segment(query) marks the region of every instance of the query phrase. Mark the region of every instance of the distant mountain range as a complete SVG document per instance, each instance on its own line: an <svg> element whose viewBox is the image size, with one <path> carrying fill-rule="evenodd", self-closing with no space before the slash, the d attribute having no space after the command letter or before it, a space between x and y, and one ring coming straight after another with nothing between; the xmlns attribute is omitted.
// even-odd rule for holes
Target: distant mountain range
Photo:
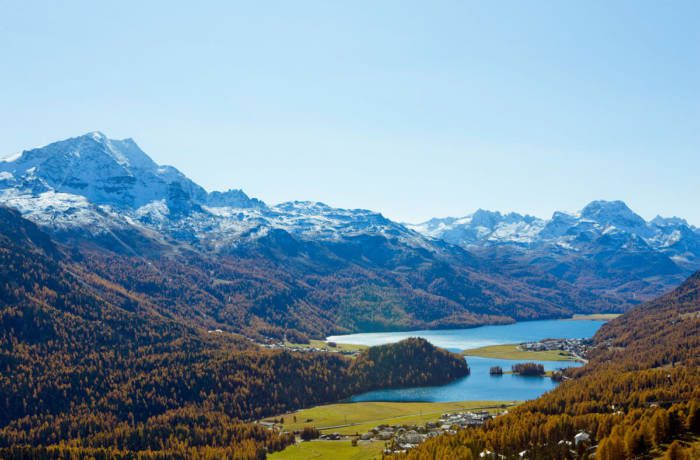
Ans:
<svg viewBox="0 0 700 460"><path fill-rule="evenodd" d="M700 268L700 230L682 219L657 217L647 222L621 201L593 201L577 213L556 212L547 220L525 215L479 210L465 217L433 219L421 224L407 226L425 235L458 245L482 257L488 258L515 276L523 270L540 270L579 286L589 287L594 293L610 295L619 298L621 302L641 300L657 296Z"/></svg>
<svg viewBox="0 0 700 460"><path fill-rule="evenodd" d="M700 268L700 230L679 217L665 218L659 216L648 222L634 212L622 201L594 201L577 213L556 212L547 220L516 213L503 214L499 212L480 210L461 218L435 218L420 224L407 226L427 236L440 239L467 248L479 248L501 245L507 245L531 250L554 247L570 252L584 252L593 244L619 243L619 249L634 249L640 251L652 251L664 254L681 267L693 270Z"/></svg>
<svg viewBox="0 0 700 460"><path fill-rule="evenodd" d="M338 209L321 203L296 201L270 206L239 191L208 192L173 167L157 165L131 140L112 140L97 132L32 149L0 161L0 204L14 208L62 244L72 263L96 272L163 311L188 316L208 327L223 327L251 334L281 335L290 330L317 336L332 332L462 326L564 316L577 313L621 310L671 289L700 266L700 231L681 219L657 218L648 223L620 202L593 202L578 214L555 213L551 220L481 210L464 218L434 219L419 225L399 224L373 211Z"/></svg>

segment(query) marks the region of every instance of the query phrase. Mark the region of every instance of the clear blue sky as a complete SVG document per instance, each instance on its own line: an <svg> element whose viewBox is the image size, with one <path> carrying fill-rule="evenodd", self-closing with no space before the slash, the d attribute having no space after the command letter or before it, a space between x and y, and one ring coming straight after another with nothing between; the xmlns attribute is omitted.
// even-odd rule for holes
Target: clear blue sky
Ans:
<svg viewBox="0 0 700 460"><path fill-rule="evenodd" d="M270 203L294 199L320 200L336 206L370 208L401 221L420 221L432 216L463 215L479 207L549 216L554 209L575 210L594 199L622 199L643 216L678 215L700 226L700 1L612 1L415 2L403 1L236 2L76 1L0 1L0 153L5 154L98 129L116 138L133 137L157 162L174 165L208 189L239 188Z"/></svg>

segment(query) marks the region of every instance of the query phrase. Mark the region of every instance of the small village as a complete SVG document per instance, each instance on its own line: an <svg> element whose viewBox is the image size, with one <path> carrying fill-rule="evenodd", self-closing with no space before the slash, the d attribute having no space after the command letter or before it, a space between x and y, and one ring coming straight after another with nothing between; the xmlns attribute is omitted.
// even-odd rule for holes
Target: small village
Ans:
<svg viewBox="0 0 700 460"><path fill-rule="evenodd" d="M360 351L353 349L347 349L339 348L334 342L326 342L326 344L322 346L292 344L282 341L275 341L270 339L264 343L258 343L258 345L264 348L271 349L285 350L287 351L305 353L318 353L320 352L335 353L352 356L357 354Z"/></svg>
<svg viewBox="0 0 700 460"><path fill-rule="evenodd" d="M362 441L385 441L388 446L385 453L395 453L402 452L415 447L426 439L443 434L455 434L458 429L474 426L480 426L493 417L488 411L478 411L474 412L444 413L437 422L428 422L422 425L411 424L407 425L380 425L365 433L358 438Z"/></svg>
<svg viewBox="0 0 700 460"><path fill-rule="evenodd" d="M494 416L486 410L470 411L445 413L436 421L429 421L423 424L399 424L393 425L381 424L360 435L352 435L336 433L318 433L318 440L334 441L350 440L354 443L382 442L386 444L385 454L399 453L415 447L427 439L444 434L456 434L458 429L482 425ZM279 425L273 421L259 421L260 424L270 429L280 429ZM508 411L504 411L497 415L506 415Z"/></svg>
<svg viewBox="0 0 700 460"><path fill-rule="evenodd" d="M383 442L385 446L384 455L404 453L409 450L414 448L428 439L441 435L456 435L458 430L482 425L492 418L507 414L507 409L495 415L485 410L471 411L443 413L437 421L429 421L423 424L399 424L393 425L381 424L360 435L352 435L336 433L316 433L319 441L350 441L355 445L366 443ZM562 450L566 450L571 458L578 458L582 452L594 452L597 446L592 445L591 435L584 431L580 431L571 439L562 439L557 444ZM506 457L486 449L480 453L480 458L491 459L505 459ZM277 424L269 422L257 422L266 426L270 429L280 429ZM524 450L519 453L519 459L530 459L529 450ZM306 441L298 440L300 442L315 442L305 437Z"/></svg>
<svg viewBox="0 0 700 460"><path fill-rule="evenodd" d="M493 417L486 412L480 412L474 413L466 412L455 414L444 414L439 423L428 423L423 427L415 428L405 431L407 427L399 427L394 433L391 444L383 453L388 454L404 453L408 450L414 448L425 440L440 434L452 435L457 433L458 429L481 425L487 420ZM591 444L591 437L586 431L580 431L570 440L563 439L558 442L558 446L572 458L578 458L581 452L594 452L597 446ZM486 449L480 453L480 458L495 459L505 459L506 457ZM530 459L529 450L522 450L518 455L520 459ZM377 431L377 435L382 434L386 435L388 426L382 431ZM378 435L374 440L382 440Z"/></svg>
<svg viewBox="0 0 700 460"><path fill-rule="evenodd" d="M584 356L585 357L592 344L591 339L545 339L537 342L527 342L519 344L518 347L525 351L564 351L570 353L574 358L585 361Z"/></svg>

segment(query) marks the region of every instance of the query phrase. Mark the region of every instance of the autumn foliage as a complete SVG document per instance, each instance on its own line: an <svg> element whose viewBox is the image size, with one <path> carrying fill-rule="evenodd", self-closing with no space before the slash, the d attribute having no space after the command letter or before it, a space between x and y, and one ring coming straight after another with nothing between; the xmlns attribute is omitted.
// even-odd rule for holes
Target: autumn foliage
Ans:
<svg viewBox="0 0 700 460"><path fill-rule="evenodd" d="M696 458L700 453L686 444L690 435L700 434L700 272L674 291L654 301L636 308L603 326L594 338L595 345L587 365L567 371L567 378L556 389L516 408L507 415L493 419L482 428L464 430L453 436L442 436L429 440L402 457L408 459L478 458L485 449L513 459L526 449L530 459L571 458L570 447L561 441L572 441L575 435L582 430L591 435L592 445L597 445L596 460L611 460L641 458L653 451L657 454L665 452L665 458ZM581 456L590 454L589 444L577 446Z"/></svg>
<svg viewBox="0 0 700 460"><path fill-rule="evenodd" d="M119 459L212 458L263 459L266 452L280 450L294 441L293 436L282 434L251 422L255 419L321 403L335 401L359 392L394 385L417 385L446 382L464 373L465 360L417 339L364 352L355 360L337 353L301 353L264 349L242 336L228 332L210 333L184 309L164 310L154 301L94 272L86 274L85 260L78 266L63 254L63 250L33 225L12 212L0 209L0 296L0 459L88 458ZM133 283L152 283L146 273ZM172 284L164 289L178 289Z"/></svg>

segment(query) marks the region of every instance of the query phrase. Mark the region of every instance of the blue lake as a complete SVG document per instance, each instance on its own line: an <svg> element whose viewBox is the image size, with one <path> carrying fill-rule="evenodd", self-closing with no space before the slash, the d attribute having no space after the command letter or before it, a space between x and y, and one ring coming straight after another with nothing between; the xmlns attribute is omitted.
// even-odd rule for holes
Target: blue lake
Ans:
<svg viewBox="0 0 700 460"><path fill-rule="evenodd" d="M409 401L442 402L476 400L498 400L509 401L533 399L558 385L548 377L527 377L511 374L505 374L501 376L490 376L489 371L491 366L499 365L506 371L510 371L510 366L518 361L476 357L466 357L472 373L468 376L444 386L389 389L372 391L351 397L351 401ZM543 364L546 370L554 370L562 367L581 366L578 362L533 361Z"/></svg>
<svg viewBox="0 0 700 460"><path fill-rule="evenodd" d="M326 340L341 343L362 344L370 346L396 342L409 337L422 337L428 340L434 345L454 351L458 351L492 345L537 341L548 338L591 338L605 321L581 320L543 320L541 321L530 321L504 325L486 326L464 329L436 330L423 330L396 332L366 333L331 336Z"/></svg>
<svg viewBox="0 0 700 460"><path fill-rule="evenodd" d="M444 386L378 390L365 393L351 397L352 401L413 401L442 402L476 400L522 400L533 399L558 385L547 377L526 377L510 374L499 376L490 376L489 367L497 365L508 371L512 364L520 361L475 357L466 357L472 373L468 376ZM604 322L588 320L546 320L524 322L500 326L488 326L466 329L353 334L327 337L330 342L375 345L395 342L408 337L423 337L435 345L454 351L458 351L490 345L536 341L548 338L587 338L593 336ZM534 361L543 364L546 370L554 370L559 368L580 366L582 363L571 361Z"/></svg>

